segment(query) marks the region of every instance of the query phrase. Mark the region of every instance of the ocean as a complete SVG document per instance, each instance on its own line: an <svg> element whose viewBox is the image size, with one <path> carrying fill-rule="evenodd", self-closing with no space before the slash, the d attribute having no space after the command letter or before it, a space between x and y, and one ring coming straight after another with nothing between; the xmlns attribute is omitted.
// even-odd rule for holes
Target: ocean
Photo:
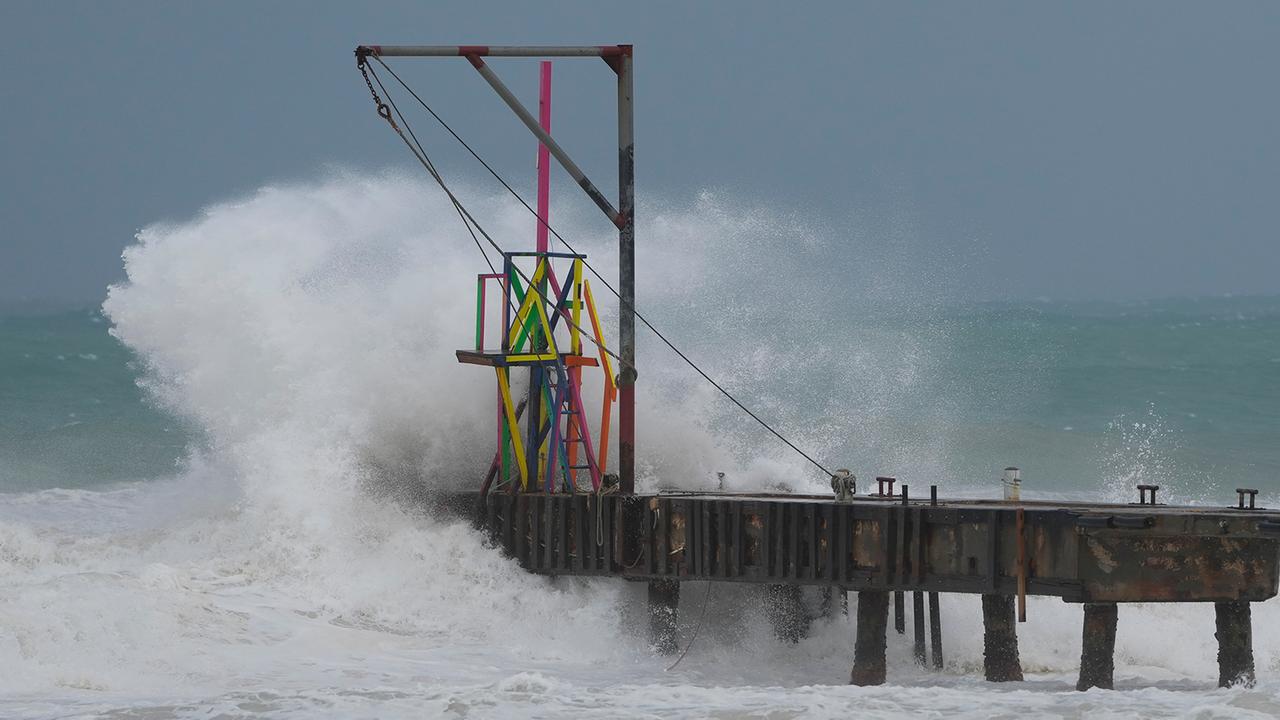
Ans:
<svg viewBox="0 0 1280 720"><path fill-rule="evenodd" d="M476 249L426 184L388 172L273 186L208 208L195 218L145 227L123 255L127 279L107 289L101 306L0 313L0 717L80 718L713 717L1280 717L1280 604L1254 606L1257 687L1218 690L1212 607L1147 604L1120 608L1115 691L1074 692L1082 610L1057 600L1033 598L1019 634L1027 682L996 685L981 680L981 617L977 597L942 596L945 668L938 673L913 666L910 637L889 633L889 686L850 688L853 620L837 614L796 645L774 640L756 589L686 583L681 606L682 649L707 606L700 633L677 668L645 647L642 588L618 581L538 578L523 573L464 524L417 508L409 491L477 486L493 444L491 377L452 356L472 341L475 273L487 270ZM936 257L916 245L901 217L816 225L800 216L705 193L691 200L641 206L639 306L680 347L807 452L864 480L883 474L954 497L997 496L1001 468L1021 466L1026 497L1133 501L1138 483L1160 484L1163 501L1204 505L1232 504L1236 487L1257 487L1260 506L1280 507L1280 297L1222 297L1113 302L978 300L965 275L982 254ZM820 473L745 418L641 329L638 462L644 489L725 487L738 490L828 491ZM615 263L608 229L570 208L552 208L560 227L608 278ZM485 194L473 208L505 246L528 242L533 228L520 209Z"/></svg>

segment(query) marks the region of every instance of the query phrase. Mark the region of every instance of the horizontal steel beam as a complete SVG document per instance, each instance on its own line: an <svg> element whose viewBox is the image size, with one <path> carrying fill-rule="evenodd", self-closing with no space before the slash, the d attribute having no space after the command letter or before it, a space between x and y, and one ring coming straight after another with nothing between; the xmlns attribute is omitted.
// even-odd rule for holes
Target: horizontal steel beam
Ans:
<svg viewBox="0 0 1280 720"><path fill-rule="evenodd" d="M465 56L470 55L496 57L617 57L631 54L631 45L581 46L406 46L384 45L361 45L356 48L357 55L373 55L385 57L424 57Z"/></svg>

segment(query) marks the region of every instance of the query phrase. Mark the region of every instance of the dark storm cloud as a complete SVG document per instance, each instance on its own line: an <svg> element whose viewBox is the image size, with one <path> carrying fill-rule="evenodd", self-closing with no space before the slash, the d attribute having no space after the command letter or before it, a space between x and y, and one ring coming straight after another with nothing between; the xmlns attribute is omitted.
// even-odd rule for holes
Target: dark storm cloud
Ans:
<svg viewBox="0 0 1280 720"><path fill-rule="evenodd" d="M1115 297L1280 292L1277 210L1280 191L1280 101L1273 78L1280 61L1280 4L986 3L483 3L5 3L0 6L0 299L95 300L120 273L119 251L146 223L189 216L205 204L251 190L264 182L311 176L330 164L374 168L407 161L402 148L375 120L349 53L357 42L633 43L637 44L638 168L641 196L672 198L706 187L822 215L836 229L867 209L893 208L909 217L922 264L981 251L969 285L974 297ZM529 175L533 155L528 137L460 60L400 64L485 152L513 175ZM556 131L592 175L609 181L613 135L608 69L580 61L557 64ZM533 67L514 62L499 67L511 85L532 91ZM474 171L435 134L432 141L455 174Z"/></svg>

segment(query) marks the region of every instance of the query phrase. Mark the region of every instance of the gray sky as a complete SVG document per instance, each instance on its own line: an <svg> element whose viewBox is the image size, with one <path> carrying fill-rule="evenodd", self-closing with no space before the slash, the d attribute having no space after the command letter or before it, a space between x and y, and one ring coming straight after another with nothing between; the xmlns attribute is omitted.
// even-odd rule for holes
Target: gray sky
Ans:
<svg viewBox="0 0 1280 720"><path fill-rule="evenodd" d="M120 250L144 224L190 216L208 203L253 190L268 181L312 178L330 164L375 169L408 162L403 147L377 123L350 54L356 43L635 43L637 52L637 168L641 198L675 200L703 188L817 214L837 229L865 209L895 208L910 215L926 262L983 249L971 283L975 297L1107 298L1280 292L1280 100L1275 78L1280 62L1280 3L711 3L341 2L106 3L5 1L0 15L0 300L95 301L120 274ZM463 60L418 61L395 64L487 155L515 177L530 175L530 139ZM612 109L608 69L586 60L557 63L555 131L590 173L612 188ZM514 60L498 67L510 85L535 90L535 70ZM448 168L470 175L472 166L436 139Z"/></svg>

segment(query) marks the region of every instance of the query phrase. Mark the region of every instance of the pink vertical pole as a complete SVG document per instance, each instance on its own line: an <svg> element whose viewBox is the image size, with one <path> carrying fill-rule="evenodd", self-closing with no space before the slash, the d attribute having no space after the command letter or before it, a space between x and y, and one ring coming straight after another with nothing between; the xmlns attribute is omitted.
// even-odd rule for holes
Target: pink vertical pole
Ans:
<svg viewBox="0 0 1280 720"><path fill-rule="evenodd" d="M539 143L537 158L537 239L536 252L548 252L549 247L547 225L549 218L549 151L545 144ZM548 61L541 61L540 67L539 120L541 128L549 134L551 129L551 97L552 63Z"/></svg>

